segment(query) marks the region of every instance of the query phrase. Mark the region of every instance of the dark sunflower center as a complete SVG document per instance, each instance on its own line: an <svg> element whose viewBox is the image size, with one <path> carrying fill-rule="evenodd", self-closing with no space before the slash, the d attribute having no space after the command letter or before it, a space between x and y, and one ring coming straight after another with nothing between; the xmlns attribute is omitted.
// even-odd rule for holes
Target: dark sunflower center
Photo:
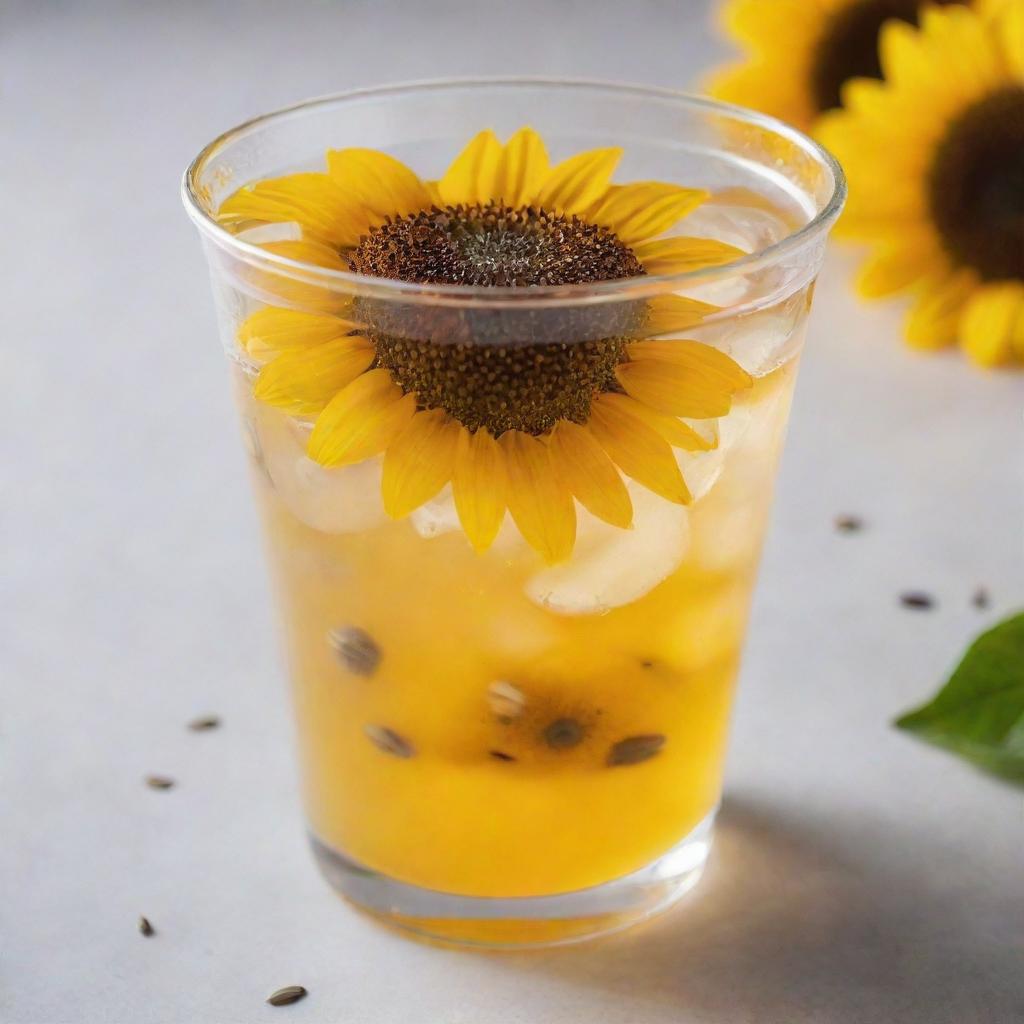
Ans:
<svg viewBox="0 0 1024 1024"><path fill-rule="evenodd" d="M605 228L532 207L510 208L498 203L428 210L393 220L370 232L349 257L352 268L359 273L411 282L476 286L526 286L576 284L624 278L644 273L633 251Z"/></svg>
<svg viewBox="0 0 1024 1024"><path fill-rule="evenodd" d="M935 154L928 180L928 199L931 215L948 252L958 263L972 267L986 280L1013 278L1024 279L1024 87L1015 86L997 92L969 107L951 126Z"/></svg>
<svg viewBox="0 0 1024 1024"><path fill-rule="evenodd" d="M622 360L627 335L643 314L636 302L563 309L453 309L449 307L397 306L372 300L360 300L357 312L377 350L376 365L387 368L404 391L415 393L422 409L442 408L472 431L486 427L495 437L512 428L537 435L550 430L560 418L585 423L596 393L617 388L614 370ZM368 234L348 257L353 270L363 274L425 284L449 284L483 287L581 284L643 275L644 271L632 250L605 228L531 207L511 208L497 203L435 209L391 220Z"/></svg>
<svg viewBox="0 0 1024 1024"><path fill-rule="evenodd" d="M811 68L811 89L818 112L841 106L841 87L849 79L855 77L882 78L878 50L879 31L886 20L894 19L917 25L920 0L853 0L829 18L816 46ZM931 0L939 4L955 3L959 0Z"/></svg>

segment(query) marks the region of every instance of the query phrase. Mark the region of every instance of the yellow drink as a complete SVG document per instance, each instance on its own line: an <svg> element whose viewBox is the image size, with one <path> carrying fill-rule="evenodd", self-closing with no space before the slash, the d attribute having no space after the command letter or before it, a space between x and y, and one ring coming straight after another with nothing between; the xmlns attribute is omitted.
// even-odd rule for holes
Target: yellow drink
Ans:
<svg viewBox="0 0 1024 1024"><path fill-rule="evenodd" d="M301 456L302 428L287 416L253 401L247 379L241 376L243 414L258 438L257 488L288 636L308 815L317 839L369 870L424 888L484 897L538 896L590 887L636 870L670 849L714 809L718 800L730 702L748 604L796 367L793 360L760 379L721 423L720 450L691 457L684 474L708 477L708 490L687 509L659 502L662 519L638 524L635 531L662 529L643 543L645 558L666 566L667 578L619 606L567 614L565 600L584 600L590 562L636 557L631 548L603 550L609 541L582 531L576 554L566 567L548 569L510 528L486 555L475 554L459 530L423 535L412 522L382 519L368 528L339 533L313 527L296 516L311 478L293 470ZM321 497L313 517L326 515Z"/></svg>

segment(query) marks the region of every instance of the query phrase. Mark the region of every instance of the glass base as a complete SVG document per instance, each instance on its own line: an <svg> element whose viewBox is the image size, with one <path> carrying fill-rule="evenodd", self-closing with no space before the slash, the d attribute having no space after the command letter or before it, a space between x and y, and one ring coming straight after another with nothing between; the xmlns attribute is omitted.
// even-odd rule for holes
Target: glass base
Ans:
<svg viewBox="0 0 1024 1024"><path fill-rule="evenodd" d="M601 885L558 895L520 898L489 898L460 896L403 883L363 867L311 835L311 846L322 874L341 895L382 922L422 937L448 944L490 948L532 948L568 944L619 931L662 912L695 886L702 874L711 845L715 812L711 812L694 830L661 857L637 871Z"/></svg>

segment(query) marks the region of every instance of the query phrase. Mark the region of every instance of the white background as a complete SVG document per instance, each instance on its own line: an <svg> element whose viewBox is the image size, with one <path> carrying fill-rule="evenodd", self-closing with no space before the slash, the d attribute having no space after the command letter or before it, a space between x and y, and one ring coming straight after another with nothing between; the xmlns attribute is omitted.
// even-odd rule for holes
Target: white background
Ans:
<svg viewBox="0 0 1024 1024"><path fill-rule="evenodd" d="M890 717L932 692L975 632L1021 602L1021 378L974 372L953 354L927 359L899 345L896 309L858 307L847 288L852 256L833 252L818 296L743 673L718 845L703 885L670 915L629 935L570 950L501 956L451 952L410 943L354 914L319 879L305 847L293 769L291 727L262 561L199 247L176 196L181 169L207 139L250 115L305 97L356 85L473 72L566 73L685 87L726 50L712 35L707 5L695 2L362 2L13 3L0 18L3 274L0 278L2 518L0 920L0 1018L5 1024L308 1021L354 1024L648 1024L702 1022L1010 1024L1024 1020L1024 796L889 728ZM311 996L288 1009L264 1006L266 994L285 984L305 984ZM935 593L936 611L901 609L896 595L911 587ZM865 516L865 532L840 536L831 525L837 512ZM188 733L184 723L207 711L224 716L221 731ZM179 780L170 792L147 790L141 779L155 771ZM968 598L984 582L994 607L979 613ZM159 933L146 941L135 931L138 914L149 915Z"/></svg>

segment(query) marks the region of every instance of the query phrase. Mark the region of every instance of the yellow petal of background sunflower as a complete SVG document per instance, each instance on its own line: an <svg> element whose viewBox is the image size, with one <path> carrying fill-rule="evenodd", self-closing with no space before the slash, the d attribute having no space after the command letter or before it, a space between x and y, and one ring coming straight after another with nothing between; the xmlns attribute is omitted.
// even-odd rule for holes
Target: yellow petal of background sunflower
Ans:
<svg viewBox="0 0 1024 1024"><path fill-rule="evenodd" d="M549 444L554 471L564 480L577 500L595 516L617 527L626 528L632 524L633 511L631 499L618 471L603 449L586 429L572 422L563 420L558 423L551 434Z"/></svg>
<svg viewBox="0 0 1024 1024"><path fill-rule="evenodd" d="M637 258L649 274L660 275L680 273L705 267L718 266L732 261L746 254L743 249L712 239L681 237L672 237L637 244L632 247Z"/></svg>
<svg viewBox="0 0 1024 1024"><path fill-rule="evenodd" d="M1007 281L986 285L975 291L964 307L960 325L960 343L967 354L978 366L993 367L1007 364L1015 360L1015 336L1024 317L1024 283Z"/></svg>
<svg viewBox="0 0 1024 1024"><path fill-rule="evenodd" d="M527 126L518 130L503 148L496 172L493 198L503 200L506 205L515 207L529 204L548 175L550 167L546 148L539 134Z"/></svg>
<svg viewBox="0 0 1024 1024"><path fill-rule="evenodd" d="M876 298L894 294L911 286L921 279L942 269L946 265L946 260L935 239L926 233L909 234L893 238L877 246L858 272L856 283L857 292L864 298Z"/></svg>
<svg viewBox="0 0 1024 1024"><path fill-rule="evenodd" d="M636 410L636 403L628 397L606 392L592 402L588 429L612 460L625 474L662 497L679 504L687 504L692 500L669 444Z"/></svg>
<svg viewBox="0 0 1024 1024"><path fill-rule="evenodd" d="M498 166L502 156L502 146L494 132L488 129L477 134L455 159L437 185L438 192L445 204L466 204L487 202L493 197Z"/></svg>
<svg viewBox="0 0 1024 1024"><path fill-rule="evenodd" d="M537 193L535 205L569 216L582 213L600 201L608 189L612 175L623 153L619 146L582 152L566 159L552 169Z"/></svg>
<svg viewBox="0 0 1024 1024"><path fill-rule="evenodd" d="M260 369L254 388L254 395L259 400L288 412L301 415L318 413L342 390L370 366L375 354L373 347L366 338L353 335L310 347L283 352Z"/></svg>
<svg viewBox="0 0 1024 1024"><path fill-rule="evenodd" d="M273 179L266 179L240 189L221 204L217 216L218 221L231 225L251 220L274 223L295 221L307 236L334 246L351 246L357 244L361 234L367 230L368 222L358 203L346 195L326 173L300 173Z"/></svg>
<svg viewBox="0 0 1024 1024"><path fill-rule="evenodd" d="M388 446L383 460L382 493L384 509L389 516L398 519L407 515L436 495L451 478L454 466L456 444L461 427L440 408L416 413L405 427Z"/></svg>
<svg viewBox="0 0 1024 1024"><path fill-rule="evenodd" d="M341 192L375 214L377 222L382 222L385 217L415 213L429 208L431 204L429 193L417 175L402 162L384 153L372 149L350 148L327 151L328 173Z"/></svg>
<svg viewBox="0 0 1024 1024"><path fill-rule="evenodd" d="M473 434L462 428L457 439L452 488L455 505L462 527L475 550L484 551L492 544L505 515L507 486L504 457L498 443L486 429L479 429Z"/></svg>
<svg viewBox="0 0 1024 1024"><path fill-rule="evenodd" d="M270 306L259 310L247 317L239 327L237 336L240 345L253 358L264 359L282 351L315 346L342 337L354 328L352 322L327 314L313 313Z"/></svg>
<svg viewBox="0 0 1024 1024"><path fill-rule="evenodd" d="M656 296L646 302L644 326L637 332L639 336L648 337L687 329L700 323L704 318L719 311L720 307L674 294Z"/></svg>
<svg viewBox="0 0 1024 1024"><path fill-rule="evenodd" d="M510 513L524 539L550 564L563 561L570 556L575 543L576 523L575 508L571 493L563 480L555 473L548 447L532 435L514 430L504 432L498 442L504 456L508 483L507 501Z"/></svg>
<svg viewBox="0 0 1024 1024"><path fill-rule="evenodd" d="M952 344L957 341L960 316L965 303L978 284L974 272L964 269L933 274L923 282L920 294L909 312L905 327L905 338L912 347L924 349L938 349Z"/></svg>
<svg viewBox="0 0 1024 1024"><path fill-rule="evenodd" d="M1019 2L1009 2L998 8L994 12L1000 17L996 27L1002 39L1004 57L1009 71L1019 82L1024 81L1024 5Z"/></svg>
<svg viewBox="0 0 1024 1024"><path fill-rule="evenodd" d="M652 238L663 233L707 199L710 195L706 190L692 189L661 182L640 182L611 188L603 199L588 212L587 219L613 231L624 244L629 245Z"/></svg>
<svg viewBox="0 0 1024 1024"><path fill-rule="evenodd" d="M362 374L335 396L319 416L310 437L307 451L310 458L324 466L337 466L359 462L384 450L416 412L416 399L412 393L404 395L385 368L379 368Z"/></svg>

